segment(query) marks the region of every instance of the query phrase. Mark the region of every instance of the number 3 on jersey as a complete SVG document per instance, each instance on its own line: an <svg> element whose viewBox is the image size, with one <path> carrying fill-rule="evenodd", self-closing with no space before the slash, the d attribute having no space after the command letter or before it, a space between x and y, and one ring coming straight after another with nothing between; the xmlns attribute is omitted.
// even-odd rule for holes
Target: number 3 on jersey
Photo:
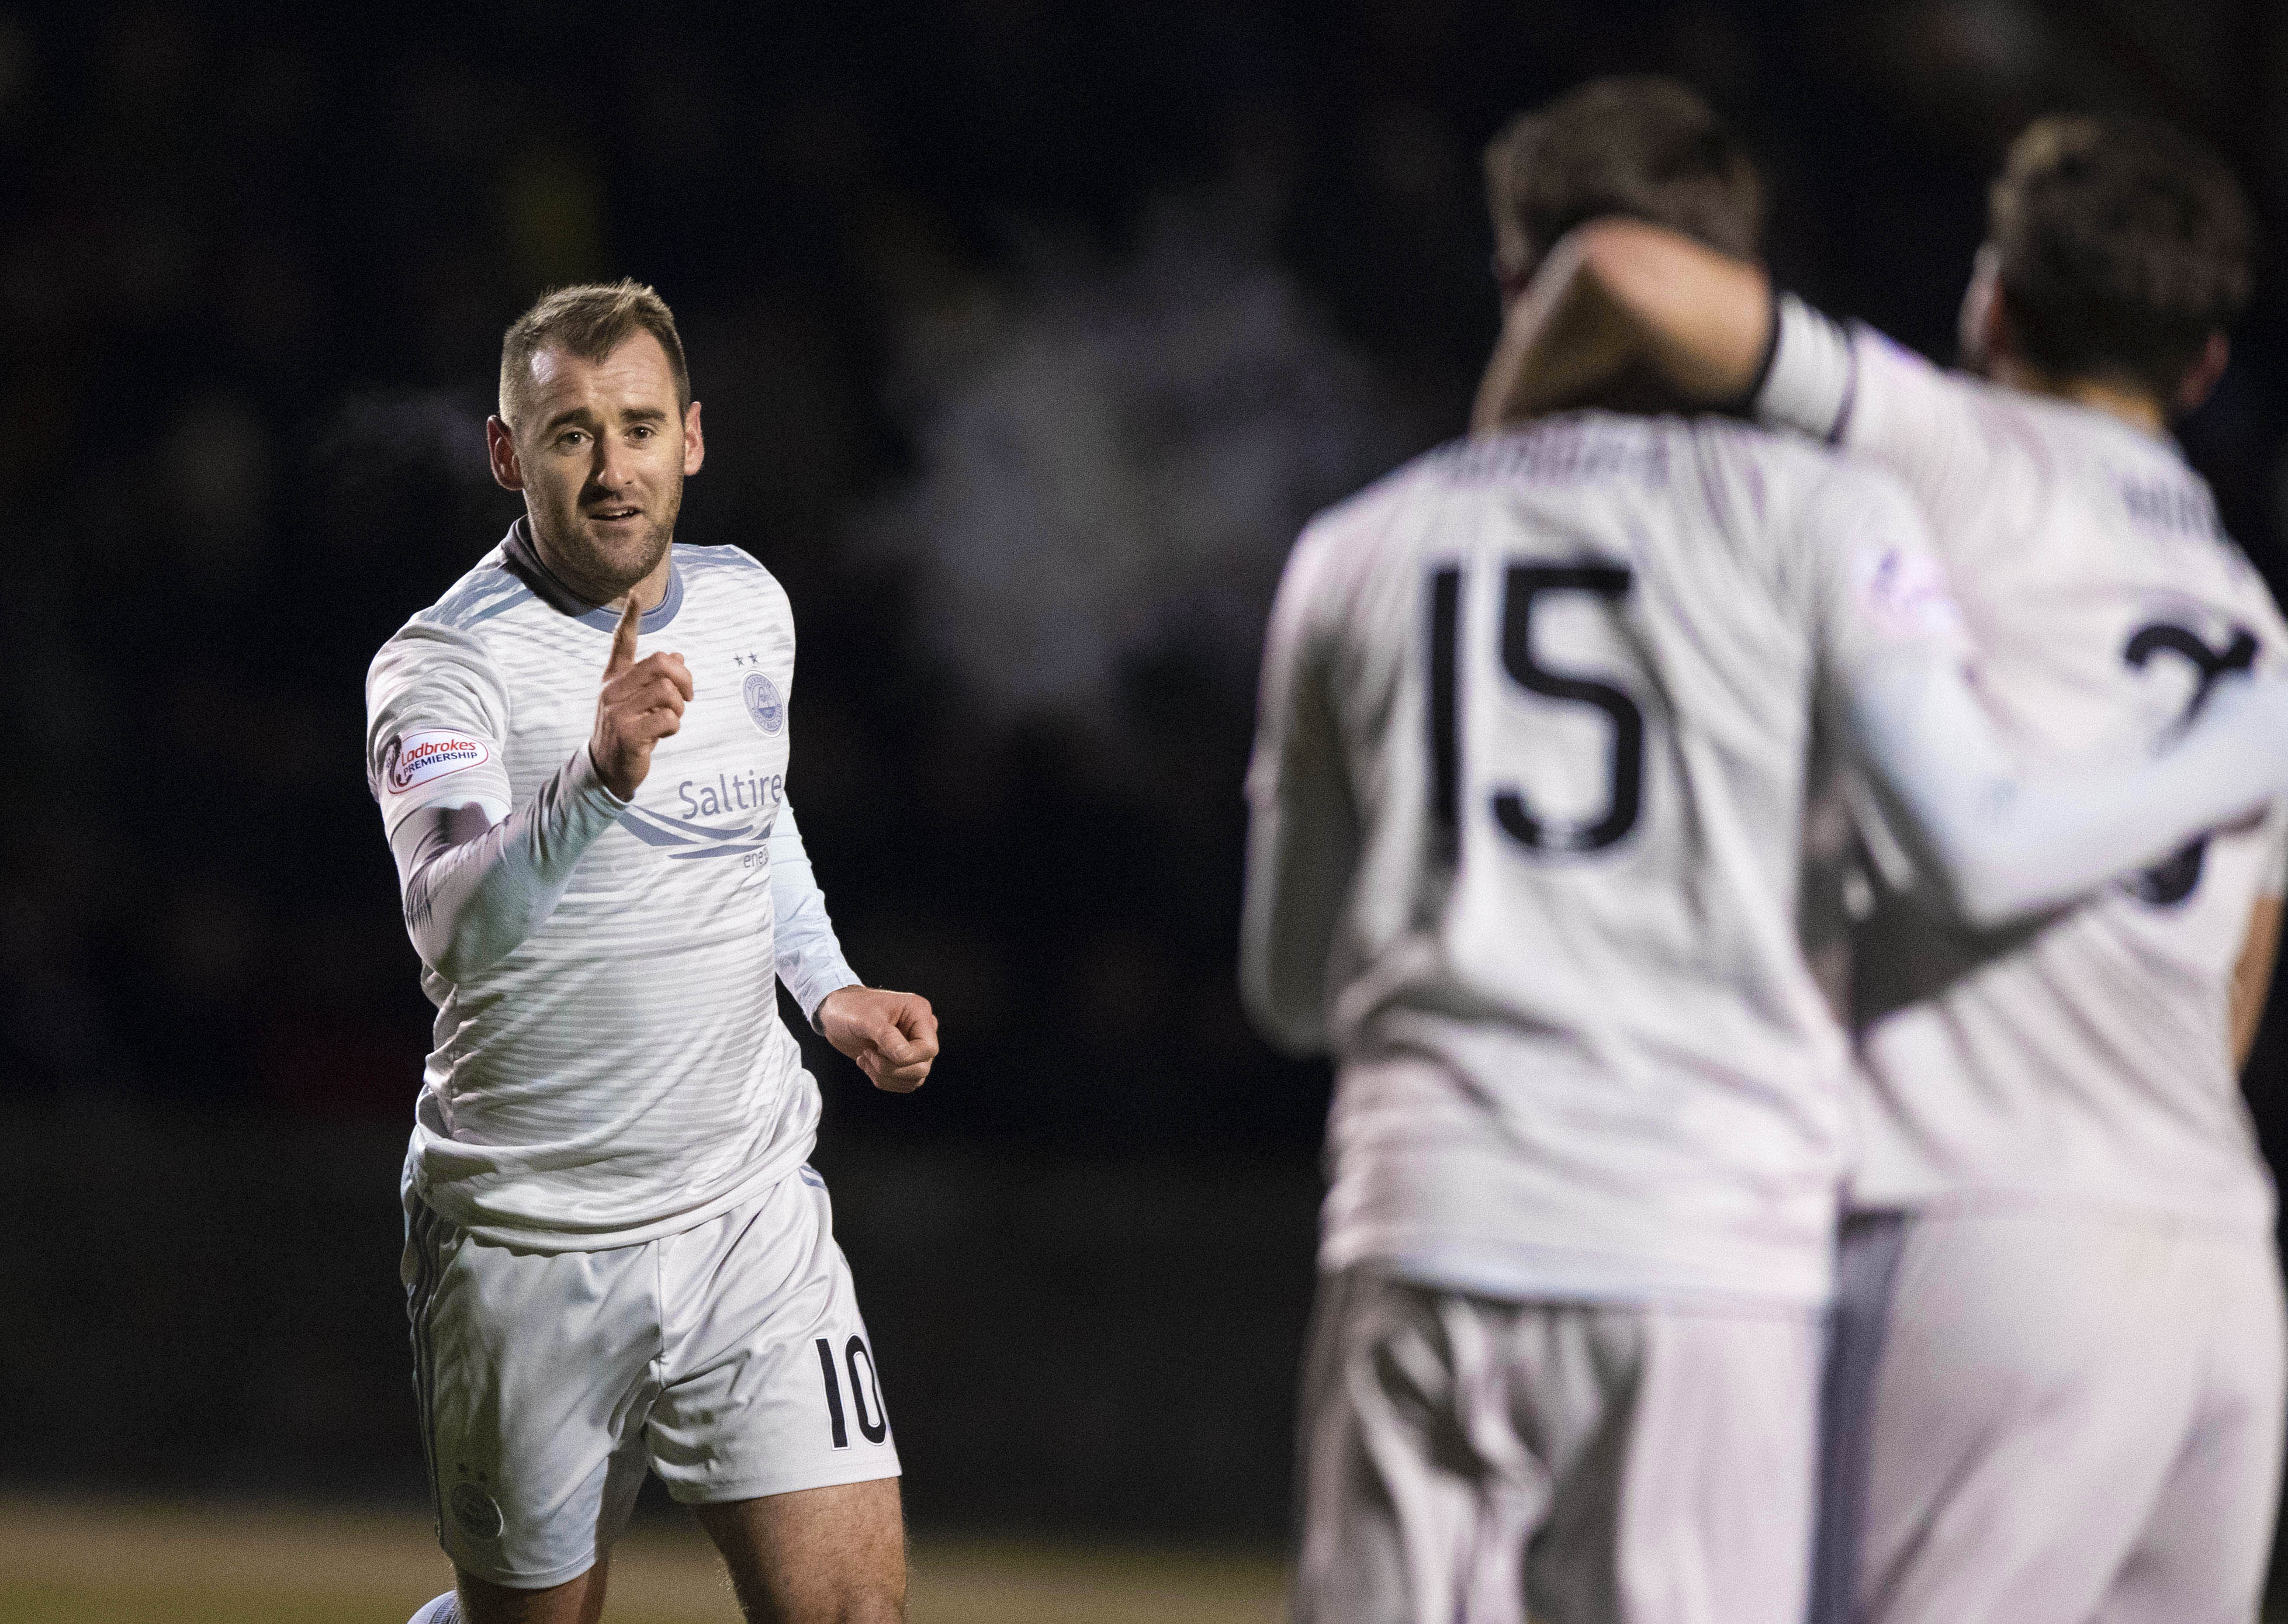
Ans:
<svg viewBox="0 0 2288 1624"><path fill-rule="evenodd" d="M2233 627L2234 636L2223 651L2213 650L2197 632L2171 622L2158 622L2140 627L2125 646L2122 659L2133 668L2141 669L2160 652L2173 653L2193 667L2196 685L2182 717L2189 723L2202 709L2214 683L2225 673L2252 670L2260 648L2256 638L2244 628ZM2122 883L2141 901L2162 908L2184 902L2200 884L2209 836L2202 836L2179 850L2173 857Z"/></svg>
<svg viewBox="0 0 2288 1624"><path fill-rule="evenodd" d="M1552 825L1535 814L1521 788L1499 788L1490 799L1496 822L1513 840L1536 855L1577 855L1601 852L1629 836L1642 810L1646 733L1643 712L1630 694L1609 684L1554 670L1542 662L1534 646L1534 614L1537 605L1559 593L1587 594L1618 606L1633 588L1632 570L1613 563L1553 565L1513 563L1505 566L1498 640L1501 666L1510 679L1529 693L1601 712L1611 729L1604 812L1593 820L1569 826ZM1434 816L1450 857L1458 855L1462 809L1460 703L1464 649L1464 571L1451 565L1433 571L1430 580L1430 733Z"/></svg>

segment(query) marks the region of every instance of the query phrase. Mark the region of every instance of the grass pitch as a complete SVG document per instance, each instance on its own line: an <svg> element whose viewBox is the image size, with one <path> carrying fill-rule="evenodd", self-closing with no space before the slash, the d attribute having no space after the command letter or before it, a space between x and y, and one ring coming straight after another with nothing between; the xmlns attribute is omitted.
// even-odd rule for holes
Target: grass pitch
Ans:
<svg viewBox="0 0 2288 1624"><path fill-rule="evenodd" d="M402 1624L413 1610L449 1583L449 1571L420 1512L334 1513L296 1509L244 1509L0 1498L0 1624ZM1284 1575L1275 1558L1045 1544L918 1542L913 1554L910 1597L913 1624L1264 1624L1279 1620ZM695 1528L644 1527L624 1540L613 1553L608 1624L736 1624L738 1614L719 1563Z"/></svg>

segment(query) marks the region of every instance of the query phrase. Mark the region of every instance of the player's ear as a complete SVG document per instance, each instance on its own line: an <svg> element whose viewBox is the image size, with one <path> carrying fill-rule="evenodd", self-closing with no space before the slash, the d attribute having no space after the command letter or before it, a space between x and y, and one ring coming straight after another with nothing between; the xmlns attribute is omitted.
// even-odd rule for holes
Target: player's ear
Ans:
<svg viewBox="0 0 2288 1624"><path fill-rule="evenodd" d="M2178 414L2190 413L2206 400L2228 366L2230 353L2229 341L2221 329L2210 333L2202 354L2180 383L2173 406Z"/></svg>
<svg viewBox="0 0 2288 1624"><path fill-rule="evenodd" d="M701 404L695 400L685 410L683 472L686 477L696 475L703 463L704 448L701 421Z"/></svg>
<svg viewBox="0 0 2288 1624"><path fill-rule="evenodd" d="M523 480L512 432L501 417L497 415L489 417L486 426L489 458L493 477L499 485L511 491L522 491Z"/></svg>
<svg viewBox="0 0 2288 1624"><path fill-rule="evenodd" d="M1968 370L1982 375L1987 373L1996 357L2007 350L2008 319L1999 278L1999 255L1998 247L1988 242L1978 250L1959 315L1958 335L1962 363Z"/></svg>

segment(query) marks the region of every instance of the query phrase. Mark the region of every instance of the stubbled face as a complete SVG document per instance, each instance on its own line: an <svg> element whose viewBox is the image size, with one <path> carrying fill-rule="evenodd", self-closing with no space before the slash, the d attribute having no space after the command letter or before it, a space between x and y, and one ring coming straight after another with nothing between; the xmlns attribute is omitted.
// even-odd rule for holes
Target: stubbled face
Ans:
<svg viewBox="0 0 2288 1624"><path fill-rule="evenodd" d="M683 409L665 351L648 332L638 332L598 360L548 347L535 355L519 424L512 430L497 418L488 426L495 474L501 484L523 493L540 557L574 590L594 604L608 604L660 570L671 545L685 478L699 471L703 455L698 403Z"/></svg>

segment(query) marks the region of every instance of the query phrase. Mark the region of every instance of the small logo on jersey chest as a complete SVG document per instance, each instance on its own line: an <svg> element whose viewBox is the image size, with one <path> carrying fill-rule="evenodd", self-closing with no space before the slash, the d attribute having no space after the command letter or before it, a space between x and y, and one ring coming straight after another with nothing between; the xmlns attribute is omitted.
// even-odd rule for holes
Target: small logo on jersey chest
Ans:
<svg viewBox="0 0 2288 1624"><path fill-rule="evenodd" d="M756 670L746 676L742 687L742 697L749 714L759 729L766 733L775 735L781 732L785 720L785 706L778 690L767 675Z"/></svg>

